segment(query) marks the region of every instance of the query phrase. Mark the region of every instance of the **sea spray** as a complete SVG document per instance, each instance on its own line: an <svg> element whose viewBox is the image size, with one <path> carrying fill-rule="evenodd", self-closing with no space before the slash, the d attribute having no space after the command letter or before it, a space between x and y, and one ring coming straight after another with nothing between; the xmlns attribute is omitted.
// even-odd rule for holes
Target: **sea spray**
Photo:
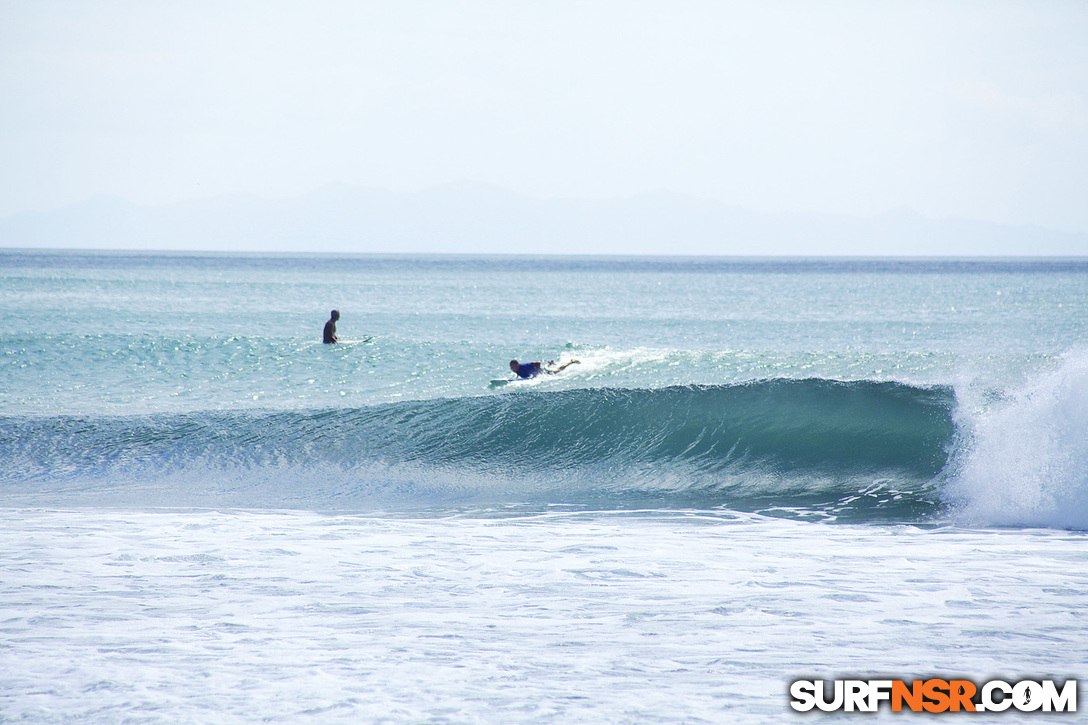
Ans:
<svg viewBox="0 0 1088 725"><path fill-rule="evenodd" d="M1088 351L1068 353L1060 366L994 405L963 410L962 435L964 439L952 461L944 495L964 522L975 524L1026 525L1088 529Z"/></svg>

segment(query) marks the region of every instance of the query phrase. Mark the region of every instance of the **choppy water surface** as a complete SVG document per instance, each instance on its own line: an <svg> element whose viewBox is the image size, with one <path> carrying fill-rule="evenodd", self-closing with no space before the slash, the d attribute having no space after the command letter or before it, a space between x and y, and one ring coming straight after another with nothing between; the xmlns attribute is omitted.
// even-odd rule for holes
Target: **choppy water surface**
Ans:
<svg viewBox="0 0 1088 725"><path fill-rule="evenodd" d="M777 722L790 717L787 682L801 676L961 674L972 679L1082 675L1088 493L1088 263L1076 261L886 261L351 257L79 254L0 252L0 485L2 557L0 716L33 721L170 722ZM580 361L562 374L502 385L509 359ZM340 346L321 345L320 329L333 306L341 310Z"/></svg>

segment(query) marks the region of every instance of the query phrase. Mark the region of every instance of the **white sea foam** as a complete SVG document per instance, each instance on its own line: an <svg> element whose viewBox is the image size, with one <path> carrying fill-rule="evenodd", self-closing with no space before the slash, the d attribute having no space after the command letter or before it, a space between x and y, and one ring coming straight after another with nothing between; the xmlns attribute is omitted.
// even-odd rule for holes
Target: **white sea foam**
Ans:
<svg viewBox="0 0 1088 725"><path fill-rule="evenodd" d="M1084 678L1085 534L1061 526L1085 527L1085 354L1047 378L1054 357L1085 336L1085 263L647 261L0 253L0 420L26 442L22 457L0 489L0 722L777 723L792 719L785 688L791 678L873 674ZM303 477L255 429L224 439L220 423L269 413L353 418L394 403L517 394L520 384L488 390L512 356L546 360L561 354L583 360L560 375L538 377L527 389L554 399L566 387L656 390L670 386L722 386L771 380L895 381L925 388L947 386L965 369L977 382L957 389L967 433L948 487L966 521L1039 523L1051 529L827 525L725 513L719 507L632 513L613 493L682 489L689 478L655 462L622 468L607 454L588 459L604 511L570 510L550 496L529 514L451 515L477 488L531 490L541 469L553 491L591 478L540 467L512 480L503 468L392 467L350 455L352 428L311 440L306 426L288 428L331 457L295 456ZM418 514L324 516L304 511L145 512L146 505L373 510L354 496L362 469L394 496L376 505L430 501ZM903 481L869 481L823 507L828 516L896 502ZM102 436L105 417L118 417L121 447L50 455L59 428ZM340 334L375 337L369 344L319 344L320 330L332 305L343 311ZM1023 390L1000 405L968 401L973 389ZM149 448L161 447L162 476L143 467ZM234 440L238 452L216 460L206 450ZM148 439L144 423L185 423ZM717 482L731 484L731 468L713 469ZM1008 724L1007 713L970 719ZM861 719L903 722L900 713Z"/></svg>
<svg viewBox="0 0 1088 725"><path fill-rule="evenodd" d="M1077 613L1088 594L1081 533L838 526L703 512L558 512L516 516L498 509L473 515L323 516L307 512L0 510L0 719L6 722L277 723L778 723L793 719L785 693L794 677L884 674L905 678L933 674L1075 677L1088 653ZM902 722L902 716L886 710L864 721ZM972 718L972 723L1008 723L1002 715Z"/></svg>
<svg viewBox="0 0 1088 725"><path fill-rule="evenodd" d="M1067 354L1061 366L1014 393L1006 400L991 406L966 405L963 415L964 437L960 452L952 464L947 496L957 507L962 520L974 523L1029 525L1088 529L1088 350Z"/></svg>

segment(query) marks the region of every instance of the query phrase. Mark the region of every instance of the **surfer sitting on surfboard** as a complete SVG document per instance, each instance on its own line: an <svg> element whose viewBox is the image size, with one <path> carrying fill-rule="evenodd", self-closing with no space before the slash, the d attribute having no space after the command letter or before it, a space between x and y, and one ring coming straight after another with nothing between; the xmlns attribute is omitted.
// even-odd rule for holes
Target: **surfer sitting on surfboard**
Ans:
<svg viewBox="0 0 1088 725"><path fill-rule="evenodd" d="M330 315L330 319L325 324L323 332L323 343L330 344L337 343L338 339L336 333L336 323L340 316L338 309L333 309Z"/></svg>
<svg viewBox="0 0 1088 725"><path fill-rule="evenodd" d="M524 363L519 363L516 359L512 359L509 365L511 370L520 378L527 379L543 373L555 374L560 372L570 365L580 362L577 360L572 360L562 365L552 368L545 366L539 361ZM548 366L556 366L555 360L548 361Z"/></svg>

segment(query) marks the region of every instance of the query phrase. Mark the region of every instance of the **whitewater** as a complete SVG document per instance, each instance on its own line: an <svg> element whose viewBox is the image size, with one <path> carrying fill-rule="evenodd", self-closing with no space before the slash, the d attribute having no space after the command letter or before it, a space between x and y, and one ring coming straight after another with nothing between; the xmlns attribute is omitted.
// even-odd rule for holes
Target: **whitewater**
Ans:
<svg viewBox="0 0 1088 725"><path fill-rule="evenodd" d="M0 267L0 722L710 723L804 720L789 707L788 684L798 678L1080 679L1085 675L1088 551L1088 262L1081 260L895 260L354 256L1 251ZM509 359L579 361L561 373L506 384ZM321 345L321 325L338 308L340 345ZM1009 715L975 715L972 722L1008 722ZM875 720L917 718L883 710ZM1080 714L1033 715L1077 722Z"/></svg>

